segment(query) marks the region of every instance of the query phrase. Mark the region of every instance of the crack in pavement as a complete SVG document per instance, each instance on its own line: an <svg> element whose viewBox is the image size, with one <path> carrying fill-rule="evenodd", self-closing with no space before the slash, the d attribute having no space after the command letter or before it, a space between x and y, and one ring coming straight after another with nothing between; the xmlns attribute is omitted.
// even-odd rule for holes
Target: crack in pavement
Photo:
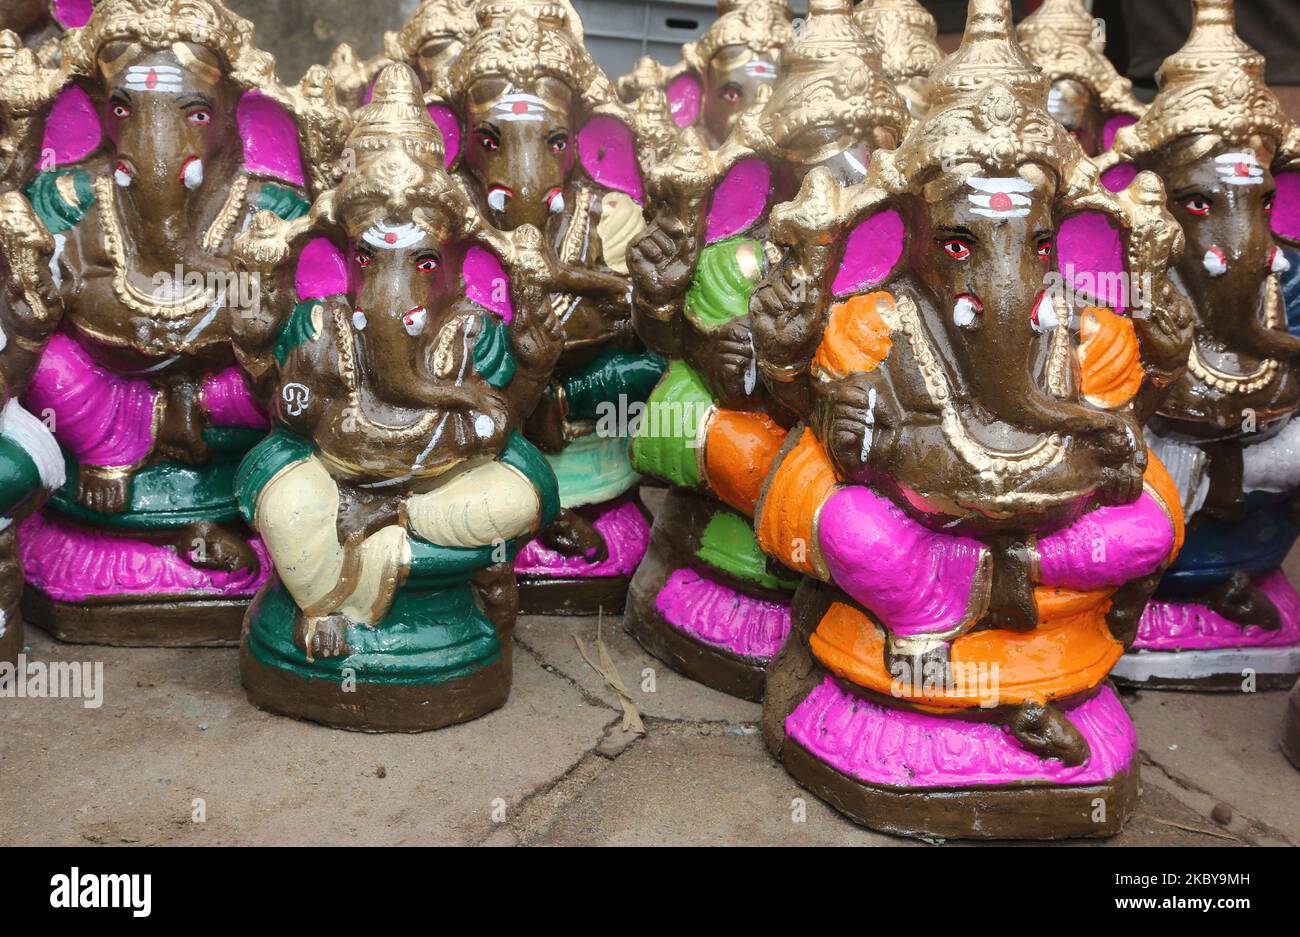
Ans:
<svg viewBox="0 0 1300 937"><path fill-rule="evenodd" d="M1155 759L1148 750L1139 748L1139 752L1144 762L1144 766L1156 769L1177 788L1209 800L1212 804L1221 802L1227 804L1231 809L1234 817L1250 829L1243 831L1222 828L1250 845L1260 845L1256 837L1263 835L1291 846L1297 845L1288 834L1253 816L1240 810L1221 796L1204 788ZM1205 814L1207 822L1213 823L1202 806L1190 803L1179 797L1186 806L1200 814Z"/></svg>

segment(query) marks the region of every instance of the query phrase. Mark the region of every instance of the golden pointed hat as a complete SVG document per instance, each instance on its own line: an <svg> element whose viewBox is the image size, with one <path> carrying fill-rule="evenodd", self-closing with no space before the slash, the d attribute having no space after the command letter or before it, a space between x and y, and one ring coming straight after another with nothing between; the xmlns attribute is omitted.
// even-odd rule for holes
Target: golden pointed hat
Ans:
<svg viewBox="0 0 1300 937"><path fill-rule="evenodd" d="M864 0L854 8L854 19L865 34L873 40L881 55L881 65L886 75L896 83L919 77L926 77L943 57L943 53L937 42L937 25L935 19L918 0Z"/></svg>
<svg viewBox="0 0 1300 937"><path fill-rule="evenodd" d="M1048 81L1019 48L1012 26L1010 0L970 0L965 36L959 49L942 61L931 73L931 106L927 115L917 123L897 150L879 155L890 189L905 191L933 174L963 163L974 163L996 173L1014 173L1022 164L1035 163L1054 168L1063 182L1089 167L1076 140L1048 113L1047 105Z"/></svg>
<svg viewBox="0 0 1300 937"><path fill-rule="evenodd" d="M808 18L784 51L779 75L771 96L758 113L756 120L763 133L780 148L791 147L806 130L837 125L845 138L864 139L872 128L883 127L893 130L896 138L900 140L910 124L908 109L881 68L878 49L853 21L851 0L810 0Z"/></svg>
<svg viewBox="0 0 1300 937"><path fill-rule="evenodd" d="M441 206L454 185L444 169L444 143L423 102L423 93L418 76L410 66L399 63L386 66L377 77L370 102L361 108L345 146L354 156L354 165L328 197L332 211L362 214L377 208L390 219L409 214L414 206Z"/></svg>
<svg viewBox="0 0 1300 937"><path fill-rule="evenodd" d="M1182 48L1165 60L1157 73L1158 94L1138 123L1118 131L1112 148L1120 159L1132 160L1191 135L1216 135L1233 144L1246 144L1254 137L1263 137L1293 153L1300 147L1297 130L1264 82L1264 57L1241 39L1235 31L1235 11L1231 0L1193 0L1193 21L1190 35Z"/></svg>
<svg viewBox="0 0 1300 937"><path fill-rule="evenodd" d="M792 21L793 15L787 0L717 0L718 17L697 41L683 45L682 59L693 69L702 74L706 71L710 62L719 51L730 46L741 46L776 59L793 35Z"/></svg>
<svg viewBox="0 0 1300 937"><path fill-rule="evenodd" d="M61 55L69 73L90 77L95 73L100 51L109 43L126 42L135 47L153 50L167 49L179 43L197 45L217 54L229 67L235 80L250 85L269 78L274 72L274 58L253 46L253 24L229 10L221 0L97 0L90 18L83 27L69 31L62 40Z"/></svg>
<svg viewBox="0 0 1300 937"><path fill-rule="evenodd" d="M1039 67L1051 82L1073 80L1082 84L1098 97L1104 114L1124 113L1139 118L1145 109L1132 92L1132 83L1119 74L1104 54L1104 39L1094 25L1096 21L1080 0L1044 0L1044 4L1018 26L1018 35L1021 46L1032 63Z"/></svg>
<svg viewBox="0 0 1300 937"><path fill-rule="evenodd" d="M477 28L477 20L474 11L474 0L423 0L399 30L385 34L385 52L394 61L414 62L422 50L430 41L440 38L456 39L466 43Z"/></svg>
<svg viewBox="0 0 1300 937"><path fill-rule="evenodd" d="M586 105L595 106L618 101L612 84L585 49L581 20L568 0L480 0L475 7L479 27L451 69L449 77L453 94L464 95L479 78L503 77L516 87L529 86L544 77L557 79L582 96Z"/></svg>

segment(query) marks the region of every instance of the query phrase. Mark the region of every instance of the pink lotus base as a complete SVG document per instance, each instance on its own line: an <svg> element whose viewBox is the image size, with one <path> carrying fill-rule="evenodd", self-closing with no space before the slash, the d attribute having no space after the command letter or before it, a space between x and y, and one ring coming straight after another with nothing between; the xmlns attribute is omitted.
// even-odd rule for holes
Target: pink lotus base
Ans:
<svg viewBox="0 0 1300 937"><path fill-rule="evenodd" d="M1255 627L1243 628L1201 604L1151 601L1141 618L1133 650L1168 651L1193 650L1216 650L1236 648L1274 648L1300 645L1300 596L1280 569L1258 578L1255 584L1277 605L1283 623L1279 629L1271 631Z"/></svg>
<svg viewBox="0 0 1300 937"><path fill-rule="evenodd" d="M791 628L791 615L788 603L776 602L748 596L691 569L683 568L672 573L656 598L656 609L671 626L704 643L719 647L746 658L766 660L777 653Z"/></svg>
<svg viewBox="0 0 1300 937"><path fill-rule="evenodd" d="M602 577L631 576L645 554L650 538L650 526L635 500L621 499L604 507L592 524L605 540L610 555L601 563L593 563L581 557L569 557L546 547L536 539L530 540L518 553L515 563L516 575L555 577Z"/></svg>
<svg viewBox="0 0 1300 937"><path fill-rule="evenodd" d="M845 775L873 785L909 789L1003 785L1030 782L1058 785L1085 785L1105 782L1133 766L1138 747L1134 727L1113 689L1108 684L1090 698L1063 711L1088 740L1092 756L1081 766L1068 767L1054 759L1042 759L1022 748L1003 726L880 706L847 692L828 675L786 719L786 733L815 757Z"/></svg>
<svg viewBox="0 0 1300 937"><path fill-rule="evenodd" d="M18 533L19 555L27 582L55 601L77 602L92 598L123 596L148 596L161 600L173 595L208 595L234 598L251 597L267 578L272 564L261 539L254 537L249 543L260 559L257 573L244 570L231 573L194 566L168 547L132 538L74 527L40 511L21 524Z"/></svg>

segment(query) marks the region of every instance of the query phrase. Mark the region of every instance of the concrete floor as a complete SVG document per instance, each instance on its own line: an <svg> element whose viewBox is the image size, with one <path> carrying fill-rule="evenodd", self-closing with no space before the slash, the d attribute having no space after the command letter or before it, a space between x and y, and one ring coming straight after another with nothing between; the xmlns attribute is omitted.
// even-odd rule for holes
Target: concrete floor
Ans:
<svg viewBox="0 0 1300 937"><path fill-rule="evenodd" d="M596 619L536 618L521 619L516 635L514 689L506 707L475 722L424 735L369 735L333 730L266 714L245 702L234 650L134 650L65 645L30 630L30 656L38 660L104 661L103 707L86 710L78 700L0 699L0 844L463 844L650 845L695 844L874 845L918 844L860 829L802 791L768 755L756 730L760 707L698 686L649 657L611 618L602 623L604 641L648 728L644 737L622 732L619 699L577 651L575 634L595 660ZM1196 694L1148 691L1124 696L1142 743L1142 792L1136 815L1121 835L1103 845L1300 845L1300 776L1275 743L1286 693ZM1222 826L1210 818L1218 803L1231 807L1232 821ZM1287 565L1300 582L1299 552ZM807 816L794 822L800 802ZM204 819L193 819L201 799Z"/></svg>

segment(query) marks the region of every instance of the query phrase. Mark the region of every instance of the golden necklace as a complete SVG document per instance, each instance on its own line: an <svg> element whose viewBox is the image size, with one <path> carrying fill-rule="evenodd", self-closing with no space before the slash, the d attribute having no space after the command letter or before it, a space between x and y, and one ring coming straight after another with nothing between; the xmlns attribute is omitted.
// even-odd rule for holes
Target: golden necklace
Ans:
<svg viewBox="0 0 1300 937"><path fill-rule="evenodd" d="M1197 343L1193 340L1188 361L1188 370L1202 383L1212 388L1226 393L1247 394L1257 392L1272 383L1278 373L1279 363L1276 359L1265 358L1255 370L1248 374L1236 374L1219 369L1207 363L1201 356ZM1265 326L1270 329L1278 327L1281 323L1280 311L1281 307L1280 290L1277 276L1269 276L1265 308Z"/></svg>
<svg viewBox="0 0 1300 937"><path fill-rule="evenodd" d="M110 177L100 177L93 182L105 250L113 270L113 288L117 297L127 308L153 319L168 321L182 320L210 307L214 301L211 290L201 287L187 296L172 300L163 300L133 284L129 276L122 225L117 211L114 185ZM224 241L244 203L248 182L246 176L240 174L232 185L226 201L200 242L205 251L213 254Z"/></svg>

